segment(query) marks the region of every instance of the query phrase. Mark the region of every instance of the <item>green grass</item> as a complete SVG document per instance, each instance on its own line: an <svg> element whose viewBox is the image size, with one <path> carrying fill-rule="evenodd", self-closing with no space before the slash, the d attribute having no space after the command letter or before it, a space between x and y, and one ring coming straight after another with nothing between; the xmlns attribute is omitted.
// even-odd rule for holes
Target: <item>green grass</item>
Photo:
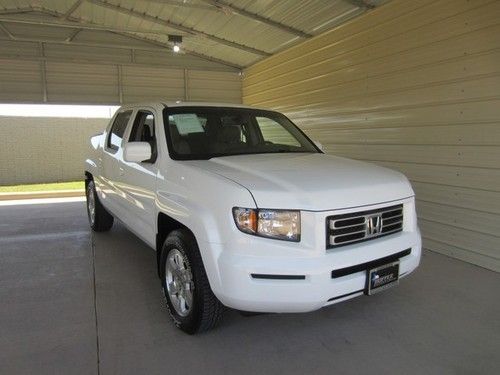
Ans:
<svg viewBox="0 0 500 375"><path fill-rule="evenodd" d="M49 191L72 190L84 190L84 181L76 181L74 182L53 183L41 184L18 185L10 186L0 186L0 193L28 192L41 191Z"/></svg>

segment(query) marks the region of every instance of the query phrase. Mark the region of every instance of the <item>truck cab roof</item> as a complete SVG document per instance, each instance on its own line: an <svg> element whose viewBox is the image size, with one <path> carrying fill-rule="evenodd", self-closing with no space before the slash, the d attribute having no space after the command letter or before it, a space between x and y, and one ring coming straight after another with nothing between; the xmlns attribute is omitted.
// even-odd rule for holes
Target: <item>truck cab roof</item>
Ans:
<svg viewBox="0 0 500 375"><path fill-rule="evenodd" d="M128 108L147 107L156 107L154 108L163 107L167 108L190 107L212 107L235 108L265 110L265 108L259 108L236 103L205 102L189 101L153 101L147 102L125 104L119 107L122 109Z"/></svg>

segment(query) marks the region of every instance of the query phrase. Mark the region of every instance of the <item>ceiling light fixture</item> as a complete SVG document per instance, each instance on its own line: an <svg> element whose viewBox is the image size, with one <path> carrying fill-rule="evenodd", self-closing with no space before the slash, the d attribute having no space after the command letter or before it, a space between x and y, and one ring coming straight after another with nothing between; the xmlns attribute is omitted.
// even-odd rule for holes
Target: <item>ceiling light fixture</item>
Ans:
<svg viewBox="0 0 500 375"><path fill-rule="evenodd" d="M174 53L179 53L180 51L180 45L182 42L182 36L176 35L169 35L168 38L169 42L174 44L172 49Z"/></svg>

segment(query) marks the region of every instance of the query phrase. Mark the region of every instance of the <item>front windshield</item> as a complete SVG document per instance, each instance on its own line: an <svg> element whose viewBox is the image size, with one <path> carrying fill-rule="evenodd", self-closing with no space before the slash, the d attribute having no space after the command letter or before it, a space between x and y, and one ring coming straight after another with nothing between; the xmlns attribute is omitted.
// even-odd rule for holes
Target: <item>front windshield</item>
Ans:
<svg viewBox="0 0 500 375"><path fill-rule="evenodd" d="M202 107L178 107L176 108L166 108L164 112L165 129L170 153L173 159L182 160L195 160L232 155L270 153L319 153L318 149L294 124L283 115L277 112L238 108Z"/></svg>

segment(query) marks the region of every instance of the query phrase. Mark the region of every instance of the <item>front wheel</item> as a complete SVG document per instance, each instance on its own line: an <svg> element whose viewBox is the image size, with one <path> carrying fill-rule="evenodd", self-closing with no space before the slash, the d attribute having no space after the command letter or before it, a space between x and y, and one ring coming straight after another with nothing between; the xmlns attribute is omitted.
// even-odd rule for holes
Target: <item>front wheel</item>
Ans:
<svg viewBox="0 0 500 375"><path fill-rule="evenodd" d="M175 325L188 334L192 334L209 330L213 328L220 322L225 308L216 297L211 290L196 241L193 235L188 230L175 230L165 240L162 250L160 263L161 267L161 275L163 290L170 315Z"/></svg>
<svg viewBox="0 0 500 375"><path fill-rule="evenodd" d="M89 222L91 229L96 232L101 232L110 230L113 224L114 220L113 216L107 212L105 208L102 205L97 195L95 188L95 184L93 180L89 180L86 184L86 192L87 210Z"/></svg>

